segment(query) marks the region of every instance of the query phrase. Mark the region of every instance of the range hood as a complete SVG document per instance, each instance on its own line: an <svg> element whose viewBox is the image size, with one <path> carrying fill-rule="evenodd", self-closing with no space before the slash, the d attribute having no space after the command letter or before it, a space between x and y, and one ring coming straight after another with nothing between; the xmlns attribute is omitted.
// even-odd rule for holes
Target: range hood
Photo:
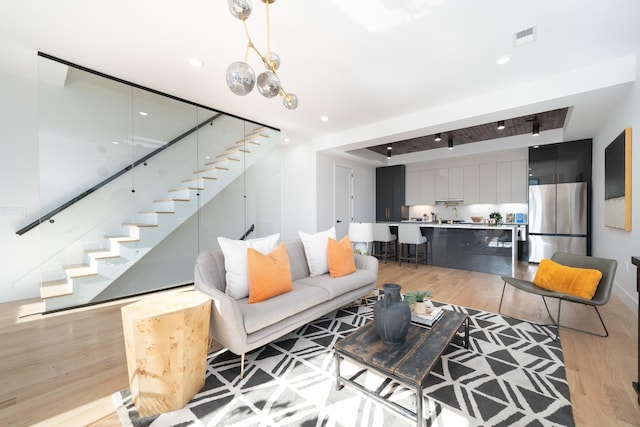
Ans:
<svg viewBox="0 0 640 427"><path fill-rule="evenodd" d="M463 199L440 199L442 200L437 200L435 201L436 205L440 204L444 204L446 206L444 207L457 206L463 203Z"/></svg>

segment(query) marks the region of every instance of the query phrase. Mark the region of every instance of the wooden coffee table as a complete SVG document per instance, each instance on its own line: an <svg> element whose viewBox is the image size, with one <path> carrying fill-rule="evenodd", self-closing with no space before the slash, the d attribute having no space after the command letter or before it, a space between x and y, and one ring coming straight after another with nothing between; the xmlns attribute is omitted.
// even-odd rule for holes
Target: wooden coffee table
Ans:
<svg viewBox="0 0 640 427"><path fill-rule="evenodd" d="M423 389L429 374L446 348L457 336L460 329L464 327L464 334L461 344L468 349L469 337L469 317L462 313L447 310L431 329L411 324L404 343L393 346L385 344L380 340L373 321L368 322L360 328L338 341L334 348L336 384L337 391L341 389L344 383L352 386L403 416L416 421L416 426L423 427ZM381 396L381 392L391 381L396 381L416 390L416 413ZM386 376L386 380L375 390L370 390L355 381L356 377L369 369ZM340 362L342 358L348 358L365 368L350 378L342 377L340 371Z"/></svg>

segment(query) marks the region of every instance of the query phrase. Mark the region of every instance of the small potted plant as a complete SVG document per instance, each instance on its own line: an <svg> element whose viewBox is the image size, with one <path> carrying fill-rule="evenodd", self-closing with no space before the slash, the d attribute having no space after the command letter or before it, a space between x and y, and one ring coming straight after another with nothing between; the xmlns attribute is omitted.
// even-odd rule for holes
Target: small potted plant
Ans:
<svg viewBox="0 0 640 427"><path fill-rule="evenodd" d="M501 225L502 223L502 215L498 212L494 212L489 215L489 216L493 221L495 225Z"/></svg>
<svg viewBox="0 0 640 427"><path fill-rule="evenodd" d="M425 291L412 291L406 294L404 298L405 302L411 306L413 306L413 311L417 314L425 314L426 312L425 298L430 297L431 293L430 289Z"/></svg>

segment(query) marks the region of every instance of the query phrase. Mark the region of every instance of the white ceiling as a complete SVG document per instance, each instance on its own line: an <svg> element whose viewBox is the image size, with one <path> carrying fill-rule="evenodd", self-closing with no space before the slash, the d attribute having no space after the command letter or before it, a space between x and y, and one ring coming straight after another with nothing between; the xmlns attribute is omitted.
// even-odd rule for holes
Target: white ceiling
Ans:
<svg viewBox="0 0 640 427"><path fill-rule="evenodd" d="M224 0L113 0L109 1L69 0L0 0L0 70L36 77L33 56L39 51L104 73L280 129L295 143L314 143L320 149L345 151L557 108L571 107L563 133L546 136L549 143L560 137L569 140L594 136L609 110L635 80L636 55L640 53L640 0L333 0L327 1L279 0L271 5L271 47L283 60L278 73L286 90L295 93L301 102L297 110L285 110L280 98L264 99L256 90L242 98L231 93L224 82L227 65L244 57L246 42L242 22L232 17ZM253 15L246 21L253 41L260 52L266 51L264 3L253 0ZM533 25L536 31L536 41L515 48L512 34ZM253 52L248 61L258 74L263 68ZM189 65L189 57L200 58L206 65L198 69ZM507 65L497 66L496 59L506 54L512 58ZM512 144L529 144L521 137ZM324 114L330 118L326 123L319 120Z"/></svg>

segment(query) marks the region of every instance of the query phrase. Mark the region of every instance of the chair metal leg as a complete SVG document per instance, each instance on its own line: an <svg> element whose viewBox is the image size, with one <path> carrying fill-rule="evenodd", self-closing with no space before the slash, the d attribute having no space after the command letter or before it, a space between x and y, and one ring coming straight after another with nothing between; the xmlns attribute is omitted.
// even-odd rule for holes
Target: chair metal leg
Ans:
<svg viewBox="0 0 640 427"><path fill-rule="evenodd" d="M591 306L594 308L602 326L605 334L600 334L593 332L577 328L561 325L560 324L560 317L562 300L560 297L558 308L557 320L552 316L550 312L546 302L545 297L542 297L548 312L549 316L552 320L557 329L556 340L559 335L559 328L562 327L562 328L576 331L600 337L605 338L609 336L608 330L596 305ZM583 305L588 305L587 303Z"/></svg>
<svg viewBox="0 0 640 427"><path fill-rule="evenodd" d="M601 334L585 330L562 325L560 325L561 310L563 298L558 298L558 308L556 317L553 316L549 308L545 297L541 295L544 305L549 317L553 323L549 324L542 324L528 321L523 319L518 319L540 326L555 327L556 331L555 337L551 337L555 342L559 337L559 332L560 328L568 329L604 338L609 336L608 331L601 315L596 305L592 306L595 310L605 333ZM502 314L501 310L506 289L507 282L504 282L500 303L499 304L498 313Z"/></svg>
<svg viewBox="0 0 640 427"><path fill-rule="evenodd" d="M498 313L501 314L501 309L503 301L506 288L507 283L505 282L504 281L503 288L503 289L500 302L499 305Z"/></svg>

